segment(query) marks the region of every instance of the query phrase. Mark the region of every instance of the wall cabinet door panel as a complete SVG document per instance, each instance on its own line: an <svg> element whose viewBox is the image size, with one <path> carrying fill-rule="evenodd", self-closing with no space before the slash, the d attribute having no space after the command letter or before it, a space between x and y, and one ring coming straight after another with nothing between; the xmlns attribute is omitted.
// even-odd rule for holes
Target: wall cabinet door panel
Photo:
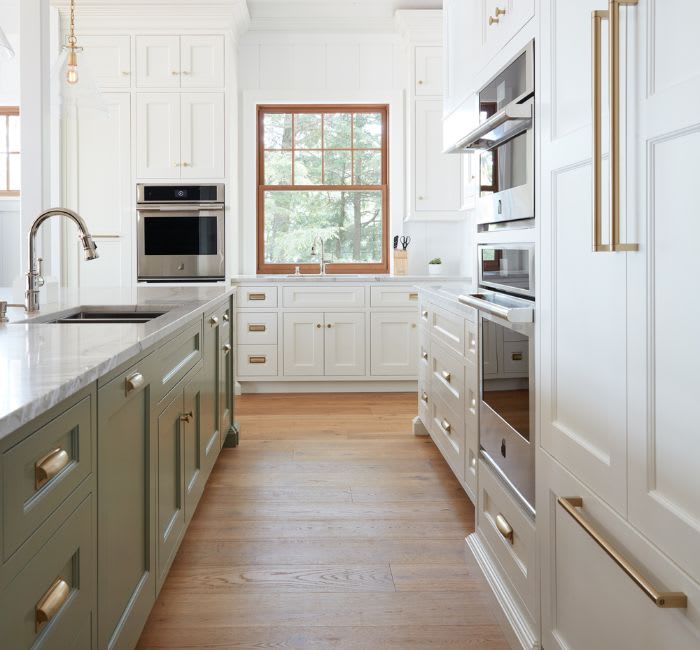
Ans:
<svg viewBox="0 0 700 650"><path fill-rule="evenodd" d="M225 172L224 167L225 134L224 129L224 93L182 93L181 98L181 155L182 161L181 178L222 178Z"/></svg>
<svg viewBox="0 0 700 650"><path fill-rule="evenodd" d="M371 375L380 375L416 376L418 371L418 329L417 325L418 314L414 312L398 312L394 313L371 313Z"/></svg>
<svg viewBox="0 0 700 650"><path fill-rule="evenodd" d="M80 40L80 46L84 48L91 70L98 85L102 88L129 88L131 84L132 73L131 58L131 37L127 35L106 35L81 35Z"/></svg>
<svg viewBox="0 0 700 650"><path fill-rule="evenodd" d="M137 157L137 177L144 178L176 179L180 177L181 161L180 138L181 119L180 110L180 96L176 93L138 93L137 98L137 123L136 127Z"/></svg>
<svg viewBox="0 0 700 650"><path fill-rule="evenodd" d="M342 375L365 375L365 317L364 313L325 313L325 376Z"/></svg>
<svg viewBox="0 0 700 650"><path fill-rule="evenodd" d="M284 362L284 375L324 375L324 313L285 313L283 322Z"/></svg>
<svg viewBox="0 0 700 650"><path fill-rule="evenodd" d="M443 48L435 46L418 46L415 50L415 94L425 96L438 96L442 95L442 64Z"/></svg>
<svg viewBox="0 0 700 650"><path fill-rule="evenodd" d="M180 64L180 37L176 35L138 35L136 41L137 86L141 88L180 88L181 69Z"/></svg>
<svg viewBox="0 0 700 650"><path fill-rule="evenodd" d="M224 86L224 37L220 35L205 35L201 36L189 35L182 35L181 40L181 56L182 88L214 88Z"/></svg>

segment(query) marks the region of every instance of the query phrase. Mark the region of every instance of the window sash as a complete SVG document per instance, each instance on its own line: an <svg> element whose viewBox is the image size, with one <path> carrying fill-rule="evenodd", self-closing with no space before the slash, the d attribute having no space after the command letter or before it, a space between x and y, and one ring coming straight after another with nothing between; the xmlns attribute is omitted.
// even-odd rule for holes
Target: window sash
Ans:
<svg viewBox="0 0 700 650"><path fill-rule="evenodd" d="M21 151L17 150L10 150L9 141L10 126L9 128L10 117L18 117L20 113L18 106L0 106L0 123L4 125L5 141L0 144L0 156L4 158L5 170L4 178L0 178L0 197L15 197L20 195L20 190L10 190L10 163L12 155L21 155Z"/></svg>

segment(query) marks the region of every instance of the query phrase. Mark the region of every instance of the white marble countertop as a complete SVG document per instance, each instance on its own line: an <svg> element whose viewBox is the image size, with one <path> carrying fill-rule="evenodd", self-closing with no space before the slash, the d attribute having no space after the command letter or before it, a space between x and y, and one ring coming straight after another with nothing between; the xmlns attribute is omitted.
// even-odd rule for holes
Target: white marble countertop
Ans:
<svg viewBox="0 0 700 650"><path fill-rule="evenodd" d="M283 274L261 274L259 275L239 275L231 277L231 283L235 285L252 284L270 284L304 282L315 283L331 283L335 282L350 283L371 283L388 282L419 284L428 282L433 283L456 282L460 281L469 283L470 279L459 276L409 275L377 274L330 274L326 275L308 274L298 276Z"/></svg>
<svg viewBox="0 0 700 650"><path fill-rule="evenodd" d="M216 302L235 292L235 286L183 287L135 286L121 289L97 289L63 292L58 302L42 305L40 312L30 318L35 322L19 323L29 317L21 308L8 308L9 323L0 324L0 439L94 381L171 334L193 317L206 311ZM79 306L107 306L124 306L168 310L165 315L144 324L52 324L36 322L44 319L49 315L72 310ZM0 299L10 299L9 291L0 290Z"/></svg>

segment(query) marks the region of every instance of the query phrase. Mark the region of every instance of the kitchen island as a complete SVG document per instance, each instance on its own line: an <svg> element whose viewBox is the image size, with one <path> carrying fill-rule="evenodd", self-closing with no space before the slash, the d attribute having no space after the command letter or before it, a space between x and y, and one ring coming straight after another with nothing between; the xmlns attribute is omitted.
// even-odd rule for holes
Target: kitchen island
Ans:
<svg viewBox="0 0 700 650"><path fill-rule="evenodd" d="M62 294L62 299L28 318L21 309L8 310L10 322L0 325L0 483L2 490L0 516L0 636L10 647L133 647L160 590L222 445L237 445L237 433L233 424L233 316L235 288L217 287L144 287Z"/></svg>

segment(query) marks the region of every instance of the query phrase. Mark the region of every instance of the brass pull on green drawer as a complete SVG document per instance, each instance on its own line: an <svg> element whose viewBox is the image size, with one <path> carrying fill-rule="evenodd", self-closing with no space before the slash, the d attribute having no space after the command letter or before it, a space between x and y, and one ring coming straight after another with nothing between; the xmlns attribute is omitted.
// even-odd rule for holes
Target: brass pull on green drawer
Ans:
<svg viewBox="0 0 700 650"><path fill-rule="evenodd" d="M35 487L37 490L58 474L62 470L68 465L70 459L67 451L60 448L53 450L35 462Z"/></svg>
<svg viewBox="0 0 700 650"><path fill-rule="evenodd" d="M139 388L144 384L144 378L142 374L138 372L128 376L125 380L125 385L126 393Z"/></svg>
<svg viewBox="0 0 700 650"><path fill-rule="evenodd" d="M211 318L210 316L210 324L213 326L218 324L218 319L216 316L212 316Z"/></svg>
<svg viewBox="0 0 700 650"><path fill-rule="evenodd" d="M70 587L66 581L59 578L52 585L35 607L35 630L37 632L56 615L66 602L71 591Z"/></svg>

